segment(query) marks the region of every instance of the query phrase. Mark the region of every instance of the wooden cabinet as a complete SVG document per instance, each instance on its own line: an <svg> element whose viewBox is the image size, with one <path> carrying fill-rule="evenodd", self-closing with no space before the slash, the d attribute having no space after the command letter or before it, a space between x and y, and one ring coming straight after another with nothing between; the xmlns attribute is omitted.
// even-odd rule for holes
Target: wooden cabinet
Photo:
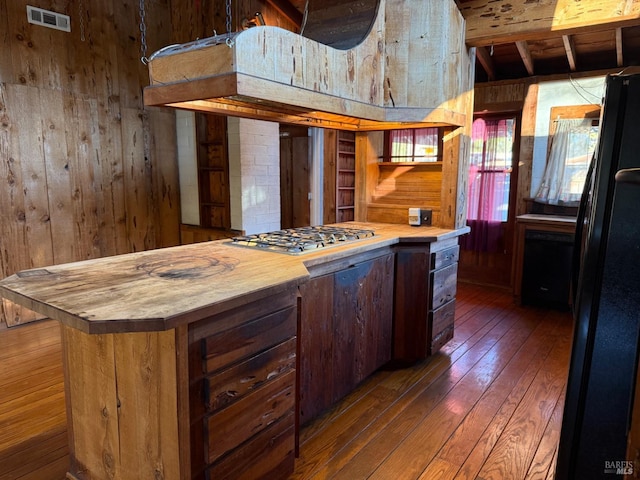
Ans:
<svg viewBox="0 0 640 480"><path fill-rule="evenodd" d="M189 333L190 416L193 478L232 478L236 479L271 478L286 478L293 470L295 445L297 309L294 296L259 301L190 325Z"/></svg>
<svg viewBox="0 0 640 480"><path fill-rule="evenodd" d="M526 214L516 217L516 234L514 258L514 262L512 273L513 292L517 302L522 302L522 296L523 278L525 259L525 248L527 236L530 232L542 232L560 236L572 238L575 233L576 223L576 217L541 214ZM565 272L558 273L558 276L564 275L564 282L568 289L570 278L570 269L571 253L568 259L562 257L561 252L557 249L553 253L556 258L556 264L552 266L557 272L561 262L565 262ZM567 292L566 296L567 300L566 305L569 305L570 300ZM554 242L543 242L542 244L551 244ZM565 240L565 250L567 249Z"/></svg>
<svg viewBox="0 0 640 480"><path fill-rule="evenodd" d="M198 113L196 117L196 129L198 176L198 187L200 214L200 225L205 228L212 228L229 229L231 224L230 215L230 196L228 162L226 116Z"/></svg>
<svg viewBox="0 0 640 480"><path fill-rule="evenodd" d="M459 250L457 238L429 244L399 245L396 250L396 284L394 300L394 331L393 360L401 363L409 363L423 359L436 352L454 335L455 299Z"/></svg>
<svg viewBox="0 0 640 480"><path fill-rule="evenodd" d="M308 422L354 389L356 385L391 359L394 255L385 249L374 258L363 259L350 265L341 265L338 270L315 277L300 287L301 297L301 320L299 333L300 347L300 424Z"/></svg>

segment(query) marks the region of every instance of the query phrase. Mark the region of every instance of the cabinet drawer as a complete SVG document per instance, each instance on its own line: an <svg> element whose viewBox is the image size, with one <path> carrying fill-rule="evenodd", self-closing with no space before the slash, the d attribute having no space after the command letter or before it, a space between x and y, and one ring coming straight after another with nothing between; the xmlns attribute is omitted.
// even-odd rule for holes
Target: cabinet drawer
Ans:
<svg viewBox="0 0 640 480"><path fill-rule="evenodd" d="M447 342L453 338L454 328L452 324L451 326L446 328L438 334L433 337L431 344L430 354L434 354L442 348Z"/></svg>
<svg viewBox="0 0 640 480"><path fill-rule="evenodd" d="M434 310L452 300L455 298L457 286L457 262L451 265L436 271L432 273L432 296L430 304L430 309Z"/></svg>
<svg viewBox="0 0 640 480"><path fill-rule="evenodd" d="M296 307L290 307L207 337L201 340L201 344L203 360L203 373L212 372L239 360L248 357L296 336Z"/></svg>
<svg viewBox="0 0 640 480"><path fill-rule="evenodd" d="M437 270L444 267L451 265L458 262L459 258L459 245L454 246L440 251L435 252L431 254L431 270Z"/></svg>
<svg viewBox="0 0 640 480"><path fill-rule="evenodd" d="M441 332L448 328L453 327L455 316L455 299L430 313L430 318L432 337L433 338L437 337Z"/></svg>
<svg viewBox="0 0 640 480"><path fill-rule="evenodd" d="M268 382L273 382L296 368L296 338L294 337L262 353L213 375L208 376L203 379L205 408L206 412L212 412L239 400L245 395L255 390Z"/></svg>
<svg viewBox="0 0 640 480"><path fill-rule="evenodd" d="M267 479L287 479L294 469L295 453L295 416L291 414L274 423L208 468L206 478L211 480L224 479L244 480Z"/></svg>
<svg viewBox="0 0 640 480"><path fill-rule="evenodd" d="M245 396L236 402L204 419L205 425L205 453L207 457L207 463L213 463L225 454L281 419L295 413L295 371L290 371L279 379L269 383Z"/></svg>

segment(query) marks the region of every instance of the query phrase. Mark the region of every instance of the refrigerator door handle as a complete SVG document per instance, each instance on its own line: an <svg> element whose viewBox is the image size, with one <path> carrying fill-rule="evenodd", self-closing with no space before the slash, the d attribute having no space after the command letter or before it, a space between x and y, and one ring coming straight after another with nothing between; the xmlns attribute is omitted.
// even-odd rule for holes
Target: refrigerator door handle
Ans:
<svg viewBox="0 0 640 480"><path fill-rule="evenodd" d="M630 168L628 169L624 169L620 170L616 173L615 178L616 182L621 183L627 183L636 185L640 185L640 168Z"/></svg>

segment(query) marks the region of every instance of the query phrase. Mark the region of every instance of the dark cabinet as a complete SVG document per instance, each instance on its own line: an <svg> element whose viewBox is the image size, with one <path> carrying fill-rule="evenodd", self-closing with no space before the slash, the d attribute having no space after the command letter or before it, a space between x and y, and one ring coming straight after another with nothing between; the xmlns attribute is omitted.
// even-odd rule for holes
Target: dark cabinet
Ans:
<svg viewBox="0 0 640 480"><path fill-rule="evenodd" d="M457 265L459 254L457 239L440 242L398 246L396 250L396 285L394 299L394 327L393 360L399 363L409 363L424 359L436 352L454 336L455 299L457 280Z"/></svg>
<svg viewBox="0 0 640 480"><path fill-rule="evenodd" d="M573 251L574 235L569 233L533 230L526 230L525 235L522 274L521 301L523 305L548 306L568 310L570 301L570 283Z"/></svg>
<svg viewBox="0 0 640 480"><path fill-rule="evenodd" d="M198 189L200 213L200 226L206 228L229 229L231 224L230 211L229 165L228 158L226 117L218 115L198 113L196 118L197 157L198 169Z"/></svg>
<svg viewBox="0 0 640 480"><path fill-rule="evenodd" d="M393 304L394 258L391 252L377 257L362 261L330 273L319 275L300 287L301 302L299 338L300 346L300 424L308 422L350 392L364 379L391 359Z"/></svg>

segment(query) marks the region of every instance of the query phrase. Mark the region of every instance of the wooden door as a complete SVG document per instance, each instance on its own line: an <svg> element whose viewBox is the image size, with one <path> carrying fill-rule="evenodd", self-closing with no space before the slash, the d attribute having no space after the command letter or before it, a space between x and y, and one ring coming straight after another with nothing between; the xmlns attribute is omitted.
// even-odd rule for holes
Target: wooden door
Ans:
<svg viewBox="0 0 640 480"><path fill-rule="evenodd" d="M460 280L487 285L493 285L507 288L511 286L515 231L515 210L519 143L520 116L512 113L480 117L492 120L506 120L513 123L509 133L510 139L511 164L508 170L508 186L509 184L506 218L496 227L487 226L487 228L499 228L499 231L492 231L489 235L491 242L495 244L494 248L489 247L485 248L469 242L467 237L461 237L460 244L460 254L458 276ZM475 226L468 218L467 224L471 224L471 228L485 228L484 224ZM472 202L470 193L468 203Z"/></svg>
<svg viewBox="0 0 640 480"><path fill-rule="evenodd" d="M281 228L292 228L310 225L310 204L309 200L310 184L310 172L309 149L308 128L290 125L280 125L280 181L281 203Z"/></svg>

